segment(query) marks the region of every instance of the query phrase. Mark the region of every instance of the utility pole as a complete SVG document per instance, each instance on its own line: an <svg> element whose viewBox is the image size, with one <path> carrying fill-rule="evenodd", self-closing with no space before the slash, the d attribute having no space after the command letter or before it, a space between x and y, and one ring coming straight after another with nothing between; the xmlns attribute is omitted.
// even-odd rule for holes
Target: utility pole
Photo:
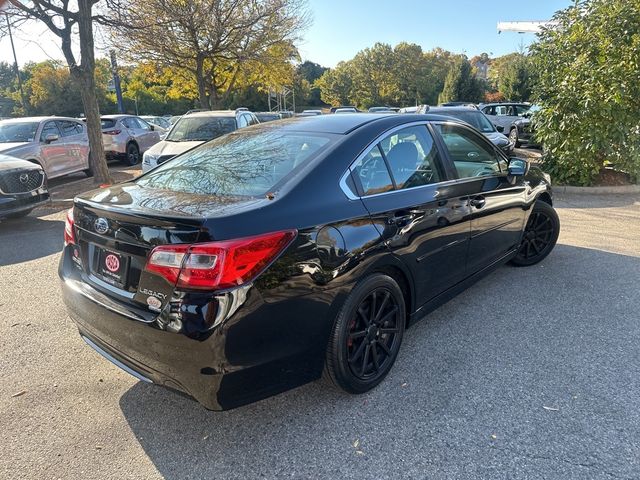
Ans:
<svg viewBox="0 0 640 480"><path fill-rule="evenodd" d="M124 113L123 101L121 88L120 79L118 72L115 50L111 49L110 52L111 67L114 85L117 100L118 112L120 114ZM137 109L137 102L136 107Z"/></svg>
<svg viewBox="0 0 640 480"><path fill-rule="evenodd" d="M16 53L14 44L13 40L11 27L8 14L9 13L5 12L5 16L11 45L14 59L14 66L17 79L19 87L24 113L28 115L28 107L26 102L22 84L21 76L20 76Z"/></svg>

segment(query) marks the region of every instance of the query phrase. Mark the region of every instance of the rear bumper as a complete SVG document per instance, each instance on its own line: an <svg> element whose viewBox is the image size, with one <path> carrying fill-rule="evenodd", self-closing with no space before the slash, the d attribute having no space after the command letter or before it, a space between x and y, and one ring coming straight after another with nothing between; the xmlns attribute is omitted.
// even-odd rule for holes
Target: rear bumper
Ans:
<svg viewBox="0 0 640 480"><path fill-rule="evenodd" d="M37 207L50 203L50 197L48 192L45 188L41 188L33 192L22 194L2 194L0 197L0 218L9 215L33 209Z"/></svg>
<svg viewBox="0 0 640 480"><path fill-rule="evenodd" d="M215 328L200 332L197 326L203 318L189 318L189 314L202 316L207 314L206 308L197 308L193 305L183 306L185 312L183 330L179 332L168 331L148 311L140 310L138 317L127 312L131 307L120 303L82 281L80 271L72 262L69 254L63 253L58 271L62 280L63 298L70 316L89 345L110 361L142 380L147 381L187 393L210 410L224 410L237 407L281 392L319 378L324 364L324 353L328 336L330 303L313 302L314 308L310 310L310 303L303 297L282 302L265 300L256 287L249 288L243 305Z"/></svg>

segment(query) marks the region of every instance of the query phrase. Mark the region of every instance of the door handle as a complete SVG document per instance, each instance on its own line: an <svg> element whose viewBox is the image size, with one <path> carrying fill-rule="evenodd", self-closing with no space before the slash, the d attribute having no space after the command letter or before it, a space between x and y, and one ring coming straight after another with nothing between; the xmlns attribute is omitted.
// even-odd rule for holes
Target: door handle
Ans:
<svg viewBox="0 0 640 480"><path fill-rule="evenodd" d="M486 202L485 198L482 196L476 196L469 199L469 205L475 207L479 209L485 206Z"/></svg>

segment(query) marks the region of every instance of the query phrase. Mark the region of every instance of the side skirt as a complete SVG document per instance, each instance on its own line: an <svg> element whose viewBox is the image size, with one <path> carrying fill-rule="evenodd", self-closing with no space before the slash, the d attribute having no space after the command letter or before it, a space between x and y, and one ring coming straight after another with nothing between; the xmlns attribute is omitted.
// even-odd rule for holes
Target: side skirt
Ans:
<svg viewBox="0 0 640 480"><path fill-rule="evenodd" d="M408 320L407 328L425 317L429 313L433 311L450 300L487 275L513 258L519 249L515 248L502 257L496 260L492 263L436 296L424 304L411 314Z"/></svg>

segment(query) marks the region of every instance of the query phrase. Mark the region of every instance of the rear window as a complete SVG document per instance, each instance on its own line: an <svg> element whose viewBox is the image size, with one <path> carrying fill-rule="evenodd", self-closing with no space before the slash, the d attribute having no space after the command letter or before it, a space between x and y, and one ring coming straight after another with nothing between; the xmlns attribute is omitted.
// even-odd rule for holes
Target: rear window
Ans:
<svg viewBox="0 0 640 480"><path fill-rule="evenodd" d="M169 133L165 140L174 142L187 141L208 141L236 130L236 122L235 117L193 117L185 116L178 120L174 127Z"/></svg>
<svg viewBox="0 0 640 480"><path fill-rule="evenodd" d="M101 128L104 129L111 128L115 126L116 122L116 120L112 119L101 119Z"/></svg>
<svg viewBox="0 0 640 480"><path fill-rule="evenodd" d="M329 146L333 137L328 135L291 132L284 132L280 130L269 129L226 135L176 157L139 178L136 182L140 186L195 194L216 195L263 196L295 169L312 159Z"/></svg>

